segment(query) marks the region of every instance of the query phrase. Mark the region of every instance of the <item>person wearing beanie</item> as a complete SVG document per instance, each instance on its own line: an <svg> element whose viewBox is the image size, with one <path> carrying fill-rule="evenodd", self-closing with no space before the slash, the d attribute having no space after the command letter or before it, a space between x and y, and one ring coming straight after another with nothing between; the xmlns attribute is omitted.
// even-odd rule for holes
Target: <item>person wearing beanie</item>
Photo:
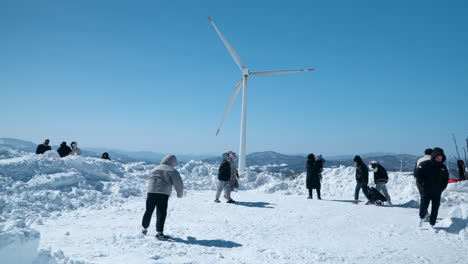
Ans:
<svg viewBox="0 0 468 264"><path fill-rule="evenodd" d="M70 147L66 145L68 144L64 141L65 142L62 142L60 146L57 150L58 153L61 158L68 156L71 152L72 151Z"/></svg>
<svg viewBox="0 0 468 264"><path fill-rule="evenodd" d="M436 222L442 193L444 191L448 184L449 175L447 167L443 164L446 160L446 157L442 148L434 148L430 160L422 161L417 167L415 176L418 183L421 187L421 197L419 215L420 218L417 226L421 227L423 223L423 219L427 216L429 204L432 203L430 218L430 224L433 230Z"/></svg>
<svg viewBox="0 0 468 264"><path fill-rule="evenodd" d="M36 150L36 154L43 154L47 151L50 151L51 149L50 145L49 147L50 140L48 139L46 139L43 144L38 145Z"/></svg>
<svg viewBox="0 0 468 264"><path fill-rule="evenodd" d="M157 233L156 238L159 240L166 240L170 238L164 234L164 226L167 214L168 200L174 186L178 198L182 198L184 187L182 179L179 173L175 168L178 164L176 156L172 155L167 155L162 160L160 164L152 171L149 179L146 204L146 209L142 220L143 234L146 235L148 230L153 213L156 207L156 214L157 218L156 225L156 229Z"/></svg>
<svg viewBox="0 0 468 264"><path fill-rule="evenodd" d="M354 199L353 203L357 204L359 199L359 193L362 188L363 190L363 187L368 185L368 169L367 167L362 160L360 156L356 155L353 160L355 162L356 166L356 174L355 172L356 184L354 198Z"/></svg>
<svg viewBox="0 0 468 264"><path fill-rule="evenodd" d="M108 152L105 152L103 153L101 158L107 160L111 160L109 155Z"/></svg>
<svg viewBox="0 0 468 264"><path fill-rule="evenodd" d="M315 160L315 156L312 153L307 156L306 169L306 188L308 189L308 193L309 193L308 199L313 199L312 190L316 188L318 200L321 200L321 183L320 181L321 163Z"/></svg>
<svg viewBox="0 0 468 264"><path fill-rule="evenodd" d="M391 198L387 190L386 185L387 184L389 179L388 174L386 170L381 164L376 161L371 161L369 165L369 169L374 173L374 182L376 186L377 191L381 192L387 199L388 204L392 205L391 200Z"/></svg>

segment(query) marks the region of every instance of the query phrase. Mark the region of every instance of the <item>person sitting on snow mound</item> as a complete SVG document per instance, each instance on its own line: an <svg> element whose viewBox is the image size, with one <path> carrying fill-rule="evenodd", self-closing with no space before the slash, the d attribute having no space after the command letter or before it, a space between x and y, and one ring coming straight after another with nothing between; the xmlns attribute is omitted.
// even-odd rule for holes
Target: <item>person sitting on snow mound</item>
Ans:
<svg viewBox="0 0 468 264"><path fill-rule="evenodd" d="M230 152L226 152L222 154L222 161L219 168L218 173L218 185L215 200L216 203L220 203L219 198L224 188L225 194L225 198L227 199L227 203L232 203L236 202L231 198L231 193L232 189L231 180L233 177L237 177L237 171L235 168L235 164L230 156Z"/></svg>
<svg viewBox="0 0 468 264"><path fill-rule="evenodd" d="M418 227L422 227L423 221L428 212L429 203L432 203L432 208L430 216L430 225L433 230L436 222L442 193L448 185L449 175L447 167L443 164L446 159L443 149L439 148L434 148L430 160L420 163L416 170L416 174L415 174L418 184L421 186L422 190L421 196Z"/></svg>
<svg viewBox="0 0 468 264"><path fill-rule="evenodd" d="M103 153L101 158L107 160L111 160L109 154L106 152Z"/></svg>
<svg viewBox="0 0 468 264"><path fill-rule="evenodd" d="M156 229L157 233L156 238L160 240L166 240L170 237L163 234L165 221L167 214L168 201L173 186L176 191L177 197L182 199L184 187L182 179L179 173L175 168L178 164L176 156L172 155L167 155L162 160L159 166L157 166L152 172L148 184L148 191L146 203L146 209L142 220L143 234L146 235L148 230L153 213L156 207L156 214L157 218L156 225Z"/></svg>
<svg viewBox="0 0 468 264"><path fill-rule="evenodd" d="M81 155L81 150L79 149L76 141L73 141L71 144L71 151L70 155Z"/></svg>
<svg viewBox="0 0 468 264"><path fill-rule="evenodd" d="M49 145L50 140L48 139L46 139L43 144L38 145L36 150L36 154L43 154L47 151L50 151L51 149L51 147Z"/></svg>
<svg viewBox="0 0 468 264"><path fill-rule="evenodd" d="M64 141L65 142L62 142L60 146L57 150L58 153L61 158L68 156L71 152L72 151L70 147L66 145L68 144Z"/></svg>

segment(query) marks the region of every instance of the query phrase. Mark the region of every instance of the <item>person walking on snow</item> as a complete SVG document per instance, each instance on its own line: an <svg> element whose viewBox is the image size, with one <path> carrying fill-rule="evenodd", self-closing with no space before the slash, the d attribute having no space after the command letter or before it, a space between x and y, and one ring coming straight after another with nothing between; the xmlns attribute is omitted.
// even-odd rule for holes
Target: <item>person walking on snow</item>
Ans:
<svg viewBox="0 0 468 264"><path fill-rule="evenodd" d="M46 139L43 144L38 145L36 150L36 154L43 154L47 151L50 151L51 149L50 145L49 147L50 140L48 139Z"/></svg>
<svg viewBox="0 0 468 264"><path fill-rule="evenodd" d="M433 151L431 148L429 148L424 151L424 153L425 155L417 160L417 162L414 171L414 176L416 180L416 171L419 165L423 162L431 159L431 155ZM422 195L422 188L418 182L419 181L416 181L416 185L420 195L420 198Z"/></svg>
<svg viewBox="0 0 468 264"><path fill-rule="evenodd" d="M78 147L77 144L78 143L74 141L74 142L71 143L71 151L70 155L81 155L81 151Z"/></svg>
<svg viewBox="0 0 468 264"><path fill-rule="evenodd" d="M355 172L356 184L354 198L354 199L353 203L357 204L359 199L359 193L362 188L363 190L363 187L368 185L368 169L367 167L362 160L360 156L356 155L353 160L355 162L356 166L356 174Z"/></svg>
<svg viewBox="0 0 468 264"><path fill-rule="evenodd" d="M312 190L316 188L318 199L321 200L321 180L320 178L321 166L318 161L315 160L315 157L312 153L307 156L306 169L306 188L308 189L308 193L309 193L308 199L313 199Z"/></svg>
<svg viewBox="0 0 468 264"><path fill-rule="evenodd" d="M156 229L157 233L156 238L162 240L167 240L169 237L163 234L164 226L167 214L168 201L173 186L176 191L177 197L182 199L184 187L182 179L179 173L175 168L178 164L176 156L172 155L167 155L162 160L159 166L157 166L152 172L148 184L148 190L146 202L146 209L142 220L143 234L146 235L153 213L156 207L156 214L157 218L156 225Z"/></svg>
<svg viewBox="0 0 468 264"><path fill-rule="evenodd" d="M389 179L388 174L385 168L380 164L376 161L371 161L369 165L369 169L374 172L374 182L376 186L377 191L381 192L387 199L388 204L392 205L390 196L387 190L386 185L387 184Z"/></svg>
<svg viewBox="0 0 468 264"><path fill-rule="evenodd" d="M231 176L233 172L231 163L233 163L232 160L229 155L229 152L226 152L222 154L222 161L219 168L218 173L218 183L217 190L215 198L215 202L218 203L220 202L219 199L222 191L224 190L225 192L225 196L227 200L227 203L232 203L236 202L231 198L231 180L232 176Z"/></svg>
<svg viewBox="0 0 468 264"><path fill-rule="evenodd" d="M72 151L70 147L66 145L68 144L64 141L65 142L62 142L60 146L57 150L58 153L61 158L68 156L71 152Z"/></svg>
<svg viewBox="0 0 468 264"><path fill-rule="evenodd" d="M443 164L446 160L446 157L442 148L434 148L430 160L422 161L417 167L415 176L418 183L421 187L421 197L418 226L421 227L424 219L428 212L429 203L432 203L430 218L430 225L433 230L436 222L442 193L444 191L448 184L449 175L447 167Z"/></svg>

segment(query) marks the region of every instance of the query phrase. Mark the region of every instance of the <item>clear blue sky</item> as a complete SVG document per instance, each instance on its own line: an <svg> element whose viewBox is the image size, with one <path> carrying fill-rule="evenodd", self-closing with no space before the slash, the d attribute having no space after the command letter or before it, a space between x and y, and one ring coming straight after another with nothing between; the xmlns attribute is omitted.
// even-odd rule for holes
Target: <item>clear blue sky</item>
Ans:
<svg viewBox="0 0 468 264"><path fill-rule="evenodd" d="M220 136L215 137L215 131L235 83L240 77L240 72L208 21L206 16L211 16L239 54L246 65L254 71L316 67L316 72L250 79L249 95L247 152L273 150L285 153L300 153L313 152L329 155L380 151L419 154L427 147L440 146L453 150L449 133L457 133L460 141L468 135L468 2L462 1L32 1L1 1L0 6L0 114L0 137L13 137L39 142L48 137L55 144L63 140L76 140L84 147L88 146L184 153L216 153L228 149L238 150L240 122L240 96L233 107Z"/></svg>

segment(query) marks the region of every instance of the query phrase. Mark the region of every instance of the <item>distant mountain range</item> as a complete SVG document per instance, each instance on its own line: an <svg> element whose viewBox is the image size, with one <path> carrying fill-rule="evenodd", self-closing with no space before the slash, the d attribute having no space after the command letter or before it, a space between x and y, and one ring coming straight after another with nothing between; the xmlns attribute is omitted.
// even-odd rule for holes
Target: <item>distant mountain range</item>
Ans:
<svg viewBox="0 0 468 264"><path fill-rule="evenodd" d="M277 172L283 172L287 170L291 173L299 173L305 171L306 155L288 155L279 153L272 151L266 151L262 152L255 152L247 155L247 166L266 166L268 171ZM102 148L81 148L83 156L96 157L101 157L103 152L109 152L111 159L123 162L132 162L141 161L154 163L158 163L166 154L146 151L130 151ZM360 154L366 164L373 160L377 161L390 171L400 171L401 167L405 171L413 171L416 162L419 156L404 154L398 154L377 152L375 153L368 153ZM16 150L27 152L35 152L37 144L27 141L11 138L0 138L0 147L5 147ZM354 155L341 155L339 156L325 156L325 167L350 166L354 165L353 159ZM217 157L208 157L205 155L199 155L193 154L191 155L177 154L178 158L182 163L191 160L200 160L212 164L219 164L221 161L221 154ZM454 161L449 164L450 169L455 169L456 165ZM284 166L267 166L268 165L280 165L285 164ZM51 146L55 151L58 146Z"/></svg>

